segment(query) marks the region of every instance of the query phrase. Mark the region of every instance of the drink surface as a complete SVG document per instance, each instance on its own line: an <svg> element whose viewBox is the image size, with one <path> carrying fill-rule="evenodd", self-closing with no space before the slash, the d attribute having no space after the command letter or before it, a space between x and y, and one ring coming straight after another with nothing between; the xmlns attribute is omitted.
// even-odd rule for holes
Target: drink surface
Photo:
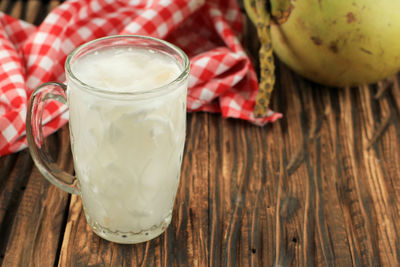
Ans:
<svg viewBox="0 0 400 267"><path fill-rule="evenodd" d="M130 47L121 47L117 48L109 48L96 51L84 56L76 63L72 64L72 70L78 79L94 87L111 91L120 91L125 92L141 90L147 90L159 87L168 84L178 77L181 71L176 63L168 56L153 50L141 49L137 49Z"/></svg>
<svg viewBox="0 0 400 267"><path fill-rule="evenodd" d="M80 85L68 79L68 104L70 108L70 127L72 148L75 169L82 195L83 204L88 222L97 233L107 240L123 243L131 243L143 241L160 234L169 223L179 180L181 163L185 137L186 119L186 99L187 81L171 88L170 92L152 98L138 99L114 99L82 89ZM158 52L136 49L122 48L101 51L86 55L74 62L72 68L74 74L85 83L109 91L143 90L158 87L169 83L182 72L174 59Z"/></svg>

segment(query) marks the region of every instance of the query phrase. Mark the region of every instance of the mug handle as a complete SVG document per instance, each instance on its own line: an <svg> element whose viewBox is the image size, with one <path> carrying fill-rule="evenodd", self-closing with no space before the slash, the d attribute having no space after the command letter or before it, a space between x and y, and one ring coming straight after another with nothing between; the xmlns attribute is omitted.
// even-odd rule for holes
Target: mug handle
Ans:
<svg viewBox="0 0 400 267"><path fill-rule="evenodd" d="M46 101L52 99L60 102L66 105L66 85L55 82L49 82L41 85L35 89L31 96L28 106L26 121L26 132L30 153L37 167L47 180L61 189L68 192L68 193L80 195L77 183L77 178L60 169L51 159L45 147L42 126L42 117L45 104Z"/></svg>

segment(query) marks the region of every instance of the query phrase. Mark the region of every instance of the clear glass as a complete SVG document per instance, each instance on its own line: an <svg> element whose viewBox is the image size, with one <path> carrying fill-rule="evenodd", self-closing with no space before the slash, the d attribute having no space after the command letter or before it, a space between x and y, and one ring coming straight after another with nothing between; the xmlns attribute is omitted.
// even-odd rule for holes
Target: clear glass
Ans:
<svg viewBox="0 0 400 267"><path fill-rule="evenodd" d="M83 45L72 52L68 57L65 65L66 71L67 87L55 87L56 83L45 84L38 88L33 95L27 115L27 132L30 150L36 164L45 177L54 184L71 193L77 193L81 195L87 221L95 233L107 240L119 243L138 243L152 239L164 232L170 222L177 189L180 177L180 171L185 140L186 122L186 103L188 76L190 65L187 56L177 47L164 41L153 38L140 36L113 36L96 40ZM136 49L143 49L165 55L173 59L179 67L181 73L175 80L160 87L150 89L146 88L133 91L110 91L95 87L79 80L74 72L74 65L82 57L99 49L129 47ZM42 147L41 118L41 106L46 99L56 99L65 103L65 92L70 114L69 122L74 166L77 180L58 169L46 156Z"/></svg>

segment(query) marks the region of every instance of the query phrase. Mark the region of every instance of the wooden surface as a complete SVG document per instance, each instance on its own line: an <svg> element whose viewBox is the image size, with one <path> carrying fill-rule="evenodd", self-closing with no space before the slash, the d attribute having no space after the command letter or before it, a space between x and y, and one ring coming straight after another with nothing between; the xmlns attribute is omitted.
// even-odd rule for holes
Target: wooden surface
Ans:
<svg viewBox="0 0 400 267"><path fill-rule="evenodd" d="M27 150L0 158L0 266L263 266L400 266L399 224L400 220L400 77L393 77L374 85L355 88L335 89L322 87L301 78L279 63L277 69L277 88L273 94L272 109L284 113L284 118L274 124L261 128L239 120L223 119L218 115L198 113L188 115L188 131L180 186L178 191L171 225L163 235L149 242L136 245L119 245L104 241L91 232L85 221L80 198L69 195L49 184L33 165ZM3 11L37 24L58 1L2 1L0 6ZM73 168L68 145L68 131L66 127L49 138L54 156L62 167L72 172Z"/></svg>

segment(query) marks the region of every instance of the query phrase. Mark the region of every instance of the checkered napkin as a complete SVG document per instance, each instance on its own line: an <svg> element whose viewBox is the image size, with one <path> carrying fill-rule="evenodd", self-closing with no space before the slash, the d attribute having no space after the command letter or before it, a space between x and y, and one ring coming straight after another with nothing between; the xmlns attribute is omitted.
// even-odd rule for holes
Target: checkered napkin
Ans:
<svg viewBox="0 0 400 267"><path fill-rule="evenodd" d="M25 121L28 100L33 90L43 82L54 81L65 82L64 65L67 54L82 43L104 36L120 34L132 34L147 35L167 40L181 47L191 59L191 72L189 80L188 103L188 111L221 112L223 117L230 117L248 120L258 125L262 125L280 118L281 114L270 111L266 118L255 118L252 113L258 88L256 74L238 39L241 32L241 14L235 0L133 0L129 1L93 0L72 0L64 3L52 11L38 28L34 26L6 15L0 12L0 156L26 148ZM49 101L44 110L43 119L45 136L52 133L68 121L67 107L55 101Z"/></svg>

